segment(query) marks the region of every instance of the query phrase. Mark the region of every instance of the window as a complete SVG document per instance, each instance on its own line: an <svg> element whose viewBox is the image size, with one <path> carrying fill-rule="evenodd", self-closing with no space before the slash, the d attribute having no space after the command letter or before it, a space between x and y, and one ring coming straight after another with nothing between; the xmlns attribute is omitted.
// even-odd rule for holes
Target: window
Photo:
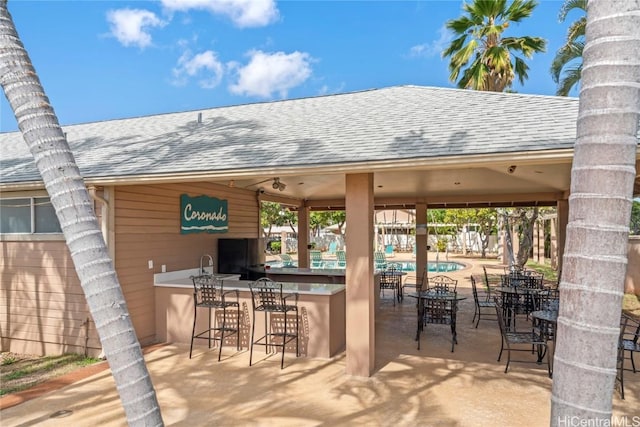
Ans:
<svg viewBox="0 0 640 427"><path fill-rule="evenodd" d="M61 228L53 207L48 197L27 197L23 198L0 199L0 234L34 234L61 233Z"/></svg>

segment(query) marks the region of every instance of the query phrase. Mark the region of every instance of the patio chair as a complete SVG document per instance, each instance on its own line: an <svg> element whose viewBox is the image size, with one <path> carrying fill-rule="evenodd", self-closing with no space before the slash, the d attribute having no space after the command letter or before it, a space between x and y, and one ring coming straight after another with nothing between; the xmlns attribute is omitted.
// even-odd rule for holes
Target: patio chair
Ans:
<svg viewBox="0 0 640 427"><path fill-rule="evenodd" d="M221 361L221 352L225 339L232 335L236 335L237 350L240 350L240 338L239 334L240 328L239 321L240 317L239 304L239 294L237 290L231 290L225 291L223 287L223 281L216 278L210 275L202 275L198 276L192 276L192 280L194 287L194 316L189 357L191 360L193 348L194 339L206 339L210 349L213 341L219 341L218 360ZM208 319L208 327L200 332L196 333L196 329L197 313L199 308L207 309ZM215 319L212 325L212 309ZM235 316L235 323L231 318ZM217 312L221 309L221 313Z"/></svg>
<svg viewBox="0 0 640 427"><path fill-rule="evenodd" d="M495 313L495 302L490 299L490 293L483 291L478 291L475 278L471 275L470 277L475 306L474 316L471 323L475 323L475 328L478 328L480 320L496 320ZM489 316L488 318L482 318L482 315Z"/></svg>
<svg viewBox="0 0 640 427"><path fill-rule="evenodd" d="M442 275L437 275L428 279L428 289L437 292L455 292L457 287L457 280L453 279L448 276Z"/></svg>
<svg viewBox="0 0 640 427"><path fill-rule="evenodd" d="M405 294L407 287L413 288L417 293L423 289L428 289L428 268L425 267L421 275L419 277L416 270L416 283L405 281L402 287L402 293Z"/></svg>
<svg viewBox="0 0 640 427"><path fill-rule="evenodd" d="M391 290L392 292L394 307L395 305L396 299L400 302L401 282L402 279L401 270L396 263L392 264L389 264L387 268L380 273L380 292L381 296L384 296L384 290Z"/></svg>
<svg viewBox="0 0 640 427"><path fill-rule="evenodd" d="M337 263L337 267L340 268L346 268L346 252L343 250L336 250L335 255L336 253Z"/></svg>
<svg viewBox="0 0 640 427"><path fill-rule="evenodd" d="M294 261L292 257L288 254L284 253L283 254L279 254L279 256L282 262L282 266L285 267L293 267L294 265Z"/></svg>
<svg viewBox="0 0 640 427"><path fill-rule="evenodd" d="M418 311L419 321L416 339L418 342L418 350L420 350L420 335L425 325L432 324L449 325L451 330L451 352L453 352L457 343L457 335L456 326L458 294L455 290L450 292L427 292L418 299Z"/></svg>
<svg viewBox="0 0 640 427"><path fill-rule="evenodd" d="M504 318L504 309L499 299L494 296L496 315L501 335L501 347L497 361L500 361L503 351L507 349L507 361L504 372L507 373L509 366L511 362L526 363L534 363L541 364L546 356L547 371L550 378L551 376L551 366L549 360L548 348L546 339L530 328L526 331L517 332L515 328L507 329ZM532 346L537 352L537 360L524 359L512 360L512 352L524 352L531 353Z"/></svg>
<svg viewBox="0 0 640 427"><path fill-rule="evenodd" d="M640 352L640 321L628 315L624 314L626 321L625 328L621 343L623 351L623 358L627 352L630 357L626 357L631 360L632 372L637 373L634 358L634 353Z"/></svg>
<svg viewBox="0 0 640 427"><path fill-rule="evenodd" d="M252 299L253 317L250 348L250 367L252 363L253 345L263 345L267 353L270 347L278 347L282 348L281 370L284 366L284 355L286 346L295 340L296 356L299 357L299 336L298 293L283 294L282 283L277 283L268 278L261 278L249 284ZM264 313L264 335L256 339L255 334L256 318L260 312ZM295 316L295 331L289 323L291 316Z"/></svg>
<svg viewBox="0 0 640 427"><path fill-rule="evenodd" d="M311 263L311 268L322 268L323 266L323 261L322 252L318 250L311 250L309 252Z"/></svg>
<svg viewBox="0 0 640 427"><path fill-rule="evenodd" d="M384 270L387 266L387 260L384 252L381 252L378 251L374 252L374 265L375 269L380 270Z"/></svg>

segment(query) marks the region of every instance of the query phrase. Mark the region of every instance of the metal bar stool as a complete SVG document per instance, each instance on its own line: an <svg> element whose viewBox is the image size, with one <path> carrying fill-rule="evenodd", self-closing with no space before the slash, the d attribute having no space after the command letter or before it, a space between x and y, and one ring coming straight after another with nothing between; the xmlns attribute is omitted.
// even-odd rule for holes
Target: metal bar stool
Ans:
<svg viewBox="0 0 640 427"><path fill-rule="evenodd" d="M209 348L211 348L212 341L219 341L218 361L220 361L222 348L225 339L232 335L236 335L237 341L237 350L240 350L240 325L239 294L237 290L231 290L225 291L223 287L223 281L216 278L210 275L192 276L194 288L194 317L189 358L192 357L193 344L195 339L204 339L208 340ZM208 317L208 327L200 332L196 333L196 324L198 308L203 308L207 309ZM211 315L213 309L214 313L221 309L222 311L222 316L216 315L216 322L212 324ZM229 323L228 315L235 315L235 325ZM230 312L229 308L234 308L235 313Z"/></svg>
<svg viewBox="0 0 640 427"><path fill-rule="evenodd" d="M281 370L284 366L284 356L286 345L295 339L296 357L299 357L299 320L297 303L298 299L298 293L282 294L282 283L277 283L267 278L261 278L249 284L252 297L252 303L254 315L252 326L250 350L250 367L252 363L253 345L263 345L267 353L270 346L282 348ZM255 334L256 319L259 312L264 313L264 335L256 339ZM292 331L288 321L290 314L295 314L295 331ZM273 314L279 314L283 317L281 326L275 318Z"/></svg>

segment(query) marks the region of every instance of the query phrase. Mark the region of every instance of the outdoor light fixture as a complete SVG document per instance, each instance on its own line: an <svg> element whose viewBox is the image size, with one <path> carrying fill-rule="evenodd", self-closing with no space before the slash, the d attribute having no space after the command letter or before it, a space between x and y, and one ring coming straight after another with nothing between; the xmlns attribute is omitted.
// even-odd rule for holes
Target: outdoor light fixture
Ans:
<svg viewBox="0 0 640 427"><path fill-rule="evenodd" d="M280 181L279 177L275 177L273 181L272 188L281 191L285 190L286 186L286 184L280 182Z"/></svg>

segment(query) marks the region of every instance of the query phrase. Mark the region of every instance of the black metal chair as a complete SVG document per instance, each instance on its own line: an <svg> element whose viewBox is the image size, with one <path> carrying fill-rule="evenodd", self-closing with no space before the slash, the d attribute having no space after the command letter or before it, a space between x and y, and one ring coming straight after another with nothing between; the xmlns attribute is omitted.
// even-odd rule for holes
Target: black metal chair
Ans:
<svg viewBox="0 0 640 427"><path fill-rule="evenodd" d="M444 275L437 275L428 279L428 289L437 292L456 292L457 284L457 280L456 280Z"/></svg>
<svg viewBox="0 0 640 427"><path fill-rule="evenodd" d="M472 284L472 288L475 306L474 316L471 323L475 323L475 328L478 328L480 320L496 320L495 313L495 302L491 298L490 293L485 291L478 291L475 278L471 274L470 278ZM481 315L490 316L483 319Z"/></svg>
<svg viewBox="0 0 640 427"><path fill-rule="evenodd" d="M394 306L395 306L396 298L399 302L401 299L402 288L401 290L402 272L398 265L394 263L387 264L387 268L381 271L379 280L380 282L380 292L381 296L384 296L384 290L391 290L392 292Z"/></svg>
<svg viewBox="0 0 640 427"><path fill-rule="evenodd" d="M624 373L625 369L624 367L625 357L624 340L628 322L630 318L624 314L621 316L620 327L620 331L618 349L616 369L616 376L615 380L620 386L620 395L622 400L626 399L624 398Z"/></svg>
<svg viewBox="0 0 640 427"><path fill-rule="evenodd" d="M500 361L503 351L507 349L507 361L504 373L507 373L509 366L511 362L526 363L536 363L541 364L544 358L548 358L546 362L549 377L551 377L551 366L549 360L548 348L546 339L539 334L532 330L527 331L517 332L515 328L507 329L504 317L504 310L501 302L498 298L494 298L499 328L502 338L501 343L501 347L497 361ZM524 359L512 360L512 352L524 352L531 353L532 345L537 351L537 360Z"/></svg>
<svg viewBox="0 0 640 427"><path fill-rule="evenodd" d="M631 360L632 370L636 374L636 370L634 358L634 353L640 352L640 321L632 317L625 314L626 321L624 333L622 337L621 346L623 350L623 357L627 358ZM628 353L628 358L624 355Z"/></svg>
<svg viewBox="0 0 640 427"><path fill-rule="evenodd" d="M252 324L250 351L250 367L252 363L253 345L264 345L267 353L270 347L278 347L282 348L281 370L284 366L284 356L286 345L295 340L296 356L299 357L299 336L298 293L283 294L282 283L277 283L267 278L261 278L249 284L252 297L252 304L254 316ZM264 313L264 335L255 339L255 328L257 317L260 312ZM295 315L295 330L291 330L289 322L291 315Z"/></svg>
<svg viewBox="0 0 640 427"><path fill-rule="evenodd" d="M451 330L451 352L453 352L457 343L457 332L456 328L457 308L457 294L456 290L450 291L435 290L432 289L423 291L418 298L418 326L416 335L417 347L420 351L420 335L424 328L424 325L431 324L449 325Z"/></svg>
<svg viewBox="0 0 640 427"><path fill-rule="evenodd" d="M225 291L223 285L223 281L216 278L210 275L192 276L194 288L194 317L189 357L192 358L193 345L195 339L206 339L210 349L213 341L219 341L218 361L220 361L222 348L224 342L229 336L236 335L237 349L240 350L240 327L239 294L237 290L231 290ZM198 309L200 308L207 309L208 319L208 327L200 332L196 333L196 324ZM212 309L215 316L215 320L212 324ZM228 317L235 317L235 324L230 323L234 321Z"/></svg>

